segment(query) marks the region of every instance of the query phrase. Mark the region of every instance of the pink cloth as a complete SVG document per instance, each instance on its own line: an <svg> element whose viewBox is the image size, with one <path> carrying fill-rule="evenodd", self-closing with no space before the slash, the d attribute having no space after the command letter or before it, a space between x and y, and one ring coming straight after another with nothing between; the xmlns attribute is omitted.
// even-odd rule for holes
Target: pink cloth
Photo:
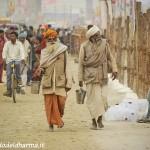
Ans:
<svg viewBox="0 0 150 150"><path fill-rule="evenodd" d="M3 70L3 64L0 64L0 82L2 82Z"/></svg>
<svg viewBox="0 0 150 150"><path fill-rule="evenodd" d="M5 39L1 37L0 40L0 64L3 64L3 60L2 56L3 48L5 43Z"/></svg>

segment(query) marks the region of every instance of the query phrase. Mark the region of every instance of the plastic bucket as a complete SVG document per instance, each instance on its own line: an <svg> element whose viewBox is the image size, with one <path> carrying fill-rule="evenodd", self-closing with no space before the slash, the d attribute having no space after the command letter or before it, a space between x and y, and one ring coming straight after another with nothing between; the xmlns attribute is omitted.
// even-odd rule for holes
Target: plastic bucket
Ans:
<svg viewBox="0 0 150 150"><path fill-rule="evenodd" d="M81 88L77 90L76 91L76 100L77 104L84 104L84 100L86 95L86 91Z"/></svg>
<svg viewBox="0 0 150 150"><path fill-rule="evenodd" d="M34 94L39 94L40 88L40 81L32 81L31 84L31 93Z"/></svg>

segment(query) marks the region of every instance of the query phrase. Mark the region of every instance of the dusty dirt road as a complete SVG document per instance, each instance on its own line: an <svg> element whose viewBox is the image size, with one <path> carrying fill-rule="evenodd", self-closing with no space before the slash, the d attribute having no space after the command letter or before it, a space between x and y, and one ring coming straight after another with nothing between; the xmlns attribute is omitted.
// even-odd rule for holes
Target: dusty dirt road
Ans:
<svg viewBox="0 0 150 150"><path fill-rule="evenodd" d="M4 86L2 83L0 86L0 144L3 143L18 143L27 144L31 143L36 144L44 144L43 150L150 150L150 124L141 124L125 122L104 122L105 126L103 130L89 130L90 120L90 116L88 111L85 105L80 105L76 104L75 97L75 92L74 92L77 87L75 84L73 88L69 94L66 105L65 114L64 118L65 124L64 128L60 129L55 128L55 132L49 132L44 109L43 97L42 94L38 95L34 95L30 93L30 87L27 88L27 95L23 96L18 95L16 104L13 103L11 98L7 98L2 96L4 90ZM77 76L77 66L71 59L70 64L71 68L74 73L75 81ZM34 148L24 148L26 150L34 150ZM0 148L0 150L4 150L4 148ZM15 148L11 148L11 150L15 150ZM22 148L17 148L21 150Z"/></svg>

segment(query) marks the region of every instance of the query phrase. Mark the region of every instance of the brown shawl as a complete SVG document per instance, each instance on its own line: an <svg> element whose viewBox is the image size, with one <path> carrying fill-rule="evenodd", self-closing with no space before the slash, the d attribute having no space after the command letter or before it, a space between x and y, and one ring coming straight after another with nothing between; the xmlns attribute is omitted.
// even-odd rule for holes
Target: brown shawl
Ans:
<svg viewBox="0 0 150 150"><path fill-rule="evenodd" d="M85 60L83 62L84 66L87 67L94 67L92 66L97 67L100 65L102 65L105 60L106 56L106 40L102 40L99 44L96 45L95 43L93 46L94 50L95 48L95 53L92 55L93 56L89 58L91 59Z"/></svg>

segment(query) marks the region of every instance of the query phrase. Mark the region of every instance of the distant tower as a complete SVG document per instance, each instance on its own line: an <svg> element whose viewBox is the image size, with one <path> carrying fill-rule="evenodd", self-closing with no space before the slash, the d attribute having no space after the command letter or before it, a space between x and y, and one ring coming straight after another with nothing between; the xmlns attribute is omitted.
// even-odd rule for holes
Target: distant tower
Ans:
<svg viewBox="0 0 150 150"><path fill-rule="evenodd" d="M90 20L92 19L94 14L93 5L93 0L86 0L86 17L89 21Z"/></svg>

